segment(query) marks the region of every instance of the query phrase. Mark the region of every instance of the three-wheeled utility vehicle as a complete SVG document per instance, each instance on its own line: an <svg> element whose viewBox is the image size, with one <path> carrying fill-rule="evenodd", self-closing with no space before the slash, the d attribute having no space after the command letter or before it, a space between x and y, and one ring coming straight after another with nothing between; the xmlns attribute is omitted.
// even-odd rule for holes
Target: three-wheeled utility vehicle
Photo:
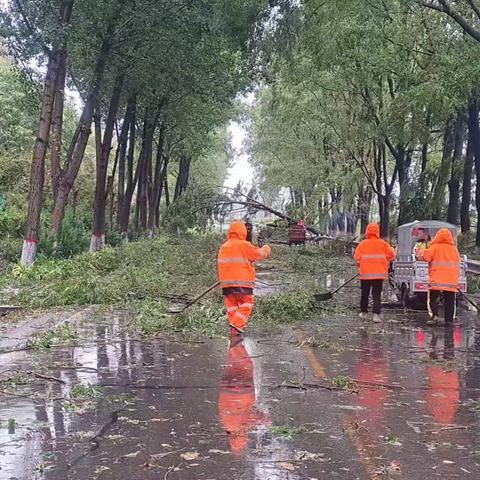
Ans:
<svg viewBox="0 0 480 480"><path fill-rule="evenodd" d="M446 228L451 231L452 235L456 240L457 236L456 226L448 223L437 221L417 221L400 226L398 230L397 258L392 264L390 275L390 282L395 288L397 297L404 307L409 308L416 307L427 308L426 302L428 289L429 275L427 263L418 259L416 254L418 246L425 248L424 242L428 242L435 237L436 233L442 228ZM467 260L466 256L461 256L461 272L459 285L459 289L463 292L467 293L467 280L466 276L467 268Z"/></svg>

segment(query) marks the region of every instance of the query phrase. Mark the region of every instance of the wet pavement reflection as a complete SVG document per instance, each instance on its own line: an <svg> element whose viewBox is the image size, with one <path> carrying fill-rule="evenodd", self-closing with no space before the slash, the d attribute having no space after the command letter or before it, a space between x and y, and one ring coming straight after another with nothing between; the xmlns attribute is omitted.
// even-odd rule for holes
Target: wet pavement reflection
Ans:
<svg viewBox="0 0 480 480"><path fill-rule="evenodd" d="M461 325L427 327L423 321L390 313L382 326L347 317L321 319L317 324L288 328L277 334L254 332L243 341L156 338L151 340L129 337L126 316L89 313L81 324L77 344L44 351L25 352L14 358L0 353L3 371L7 365L11 369L41 373L41 377L18 375L0 386L0 479L208 479L272 479L477 478L480 461L480 326L469 312L462 313ZM315 337L315 346L298 340ZM338 388L343 378L348 380L346 388ZM333 379L337 388L329 388Z"/></svg>

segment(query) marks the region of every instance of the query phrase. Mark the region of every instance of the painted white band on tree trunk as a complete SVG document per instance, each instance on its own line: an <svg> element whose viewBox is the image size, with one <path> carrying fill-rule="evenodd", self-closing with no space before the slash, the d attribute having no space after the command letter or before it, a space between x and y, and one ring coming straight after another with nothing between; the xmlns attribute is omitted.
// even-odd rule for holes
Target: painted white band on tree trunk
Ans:
<svg viewBox="0 0 480 480"><path fill-rule="evenodd" d="M98 235L92 234L91 239L90 250L91 252L95 252L101 250L105 247L105 234Z"/></svg>
<svg viewBox="0 0 480 480"><path fill-rule="evenodd" d="M24 265L29 266L33 264L36 258L37 250L37 242L30 240L24 240L23 245L21 259L21 263Z"/></svg>

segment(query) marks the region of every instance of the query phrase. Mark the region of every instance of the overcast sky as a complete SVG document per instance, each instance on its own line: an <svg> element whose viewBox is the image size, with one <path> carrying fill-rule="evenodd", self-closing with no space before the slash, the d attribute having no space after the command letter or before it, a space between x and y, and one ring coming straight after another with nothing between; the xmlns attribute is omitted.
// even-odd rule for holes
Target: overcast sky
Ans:
<svg viewBox="0 0 480 480"><path fill-rule="evenodd" d="M251 186L253 182L254 172L249 160L249 156L245 151L245 143L247 132L243 125L236 121L232 121L229 126L229 130L231 138L231 145L234 152L233 165L229 170L225 185L226 187L234 188L241 179L246 186Z"/></svg>

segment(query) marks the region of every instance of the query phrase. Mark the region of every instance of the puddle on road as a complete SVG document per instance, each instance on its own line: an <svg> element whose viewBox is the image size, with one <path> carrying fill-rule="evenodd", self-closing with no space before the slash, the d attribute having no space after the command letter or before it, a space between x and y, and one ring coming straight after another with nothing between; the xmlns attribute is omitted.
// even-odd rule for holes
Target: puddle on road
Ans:
<svg viewBox="0 0 480 480"><path fill-rule="evenodd" d="M125 330L125 318L106 315L103 319L94 316L81 327L79 346L58 348L45 352L33 352L26 357L27 369L37 371L50 379L18 377L0 388L0 479L159 479L255 479L386 478L476 478L480 460L480 328L468 317L462 327L419 327L416 322L388 323L383 327L345 318L327 320L329 325L305 327L306 336L313 334L324 343L320 348L298 347L297 333L289 329L273 338L253 337L229 347L226 339L200 341L130 338ZM284 382L296 385L324 384L315 374L320 366L329 378L346 377L356 380L358 392L330 391L323 388L278 388Z"/></svg>

